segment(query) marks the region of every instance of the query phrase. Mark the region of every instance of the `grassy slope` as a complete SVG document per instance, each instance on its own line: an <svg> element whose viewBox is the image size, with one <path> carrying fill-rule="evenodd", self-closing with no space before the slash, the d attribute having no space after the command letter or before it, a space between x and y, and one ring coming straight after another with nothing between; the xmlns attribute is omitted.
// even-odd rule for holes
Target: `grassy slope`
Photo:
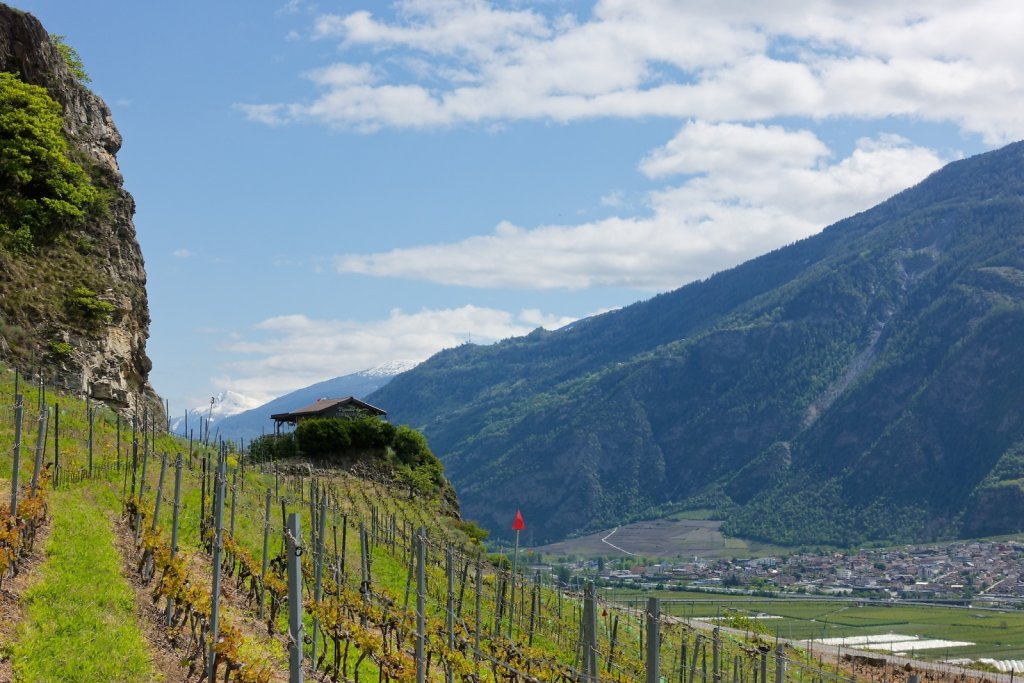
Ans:
<svg viewBox="0 0 1024 683"><path fill-rule="evenodd" d="M26 615L13 648L13 666L18 679L28 681L156 681L145 643L134 618L134 594L120 573L120 563L109 522L92 488L81 487L54 493L50 505L54 528L45 550L47 558L38 578L26 595Z"/></svg>

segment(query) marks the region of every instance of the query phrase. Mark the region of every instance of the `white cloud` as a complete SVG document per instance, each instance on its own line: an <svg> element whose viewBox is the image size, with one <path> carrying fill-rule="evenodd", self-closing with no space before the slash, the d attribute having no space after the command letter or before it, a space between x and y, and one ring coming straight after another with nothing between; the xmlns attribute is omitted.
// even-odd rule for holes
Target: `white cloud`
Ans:
<svg viewBox="0 0 1024 683"><path fill-rule="evenodd" d="M277 10L276 14L296 14L301 8L302 4L302 0L289 0Z"/></svg>
<svg viewBox="0 0 1024 683"><path fill-rule="evenodd" d="M267 400L312 383L373 367L394 360L422 361L442 349L457 346L471 339L475 343L491 343L505 338L527 334L538 326L555 329L575 320L529 309L516 314L501 310L467 305L459 308L423 310L411 314L395 308L385 319L366 322L347 320L318 320L299 314L270 318L259 323L247 339L232 340L222 346L222 351L248 357L225 365L223 374L212 381L218 389L231 389L246 395Z"/></svg>
<svg viewBox="0 0 1024 683"><path fill-rule="evenodd" d="M602 206L613 208L621 208L627 205L624 194L621 190L614 190L601 197L599 201Z"/></svg>
<svg viewBox="0 0 1024 683"><path fill-rule="evenodd" d="M313 82L323 86L340 87L363 85L372 83L375 79L371 65L364 64L355 65L340 63L312 71L308 76Z"/></svg>
<svg viewBox="0 0 1024 683"><path fill-rule="evenodd" d="M829 164L830 150L812 133L773 127L689 122L671 141L642 160L640 167L651 176L690 175L682 185L651 193L648 200L650 215L642 218L613 218L576 225L546 225L529 230L503 221L490 235L476 236L454 243L404 248L376 254L348 254L335 258L338 271L479 287L576 288L610 285L665 289L705 276L776 247L810 235L838 219L867 208L918 181L945 163L934 153L893 135L861 140L851 155Z"/></svg>
<svg viewBox="0 0 1024 683"><path fill-rule="evenodd" d="M659 116L713 121L765 121L782 116L882 118L895 115L953 123L994 143L1024 136L1024 83L1019 75L1024 58L1024 6L1014 0L982 0L971 4L946 0L905 3L870 1L853 6L839 0L751 3L682 3L675 0L599 0L588 16L568 14L551 5L502 9L482 0L408 1L395 3L394 19L382 19L366 10L318 16L311 31L317 39L338 41L342 51L372 50L375 81L319 80L320 93L306 102L246 105L241 109L252 119L266 124L305 120L368 131L381 127L431 127L525 119L573 120L608 116L631 118ZM344 70L355 66L342 62L332 68ZM416 63L420 67L409 70L396 65Z"/></svg>
<svg viewBox="0 0 1024 683"><path fill-rule="evenodd" d="M701 121L688 123L668 144L648 155L640 164L640 170L651 179L680 174L728 173L755 168L759 174L786 168L813 167L818 159L829 156L829 149L811 132L806 130L789 132L780 126L747 126L736 124L711 124Z"/></svg>
<svg viewBox="0 0 1024 683"><path fill-rule="evenodd" d="M173 251L172 255L177 258L188 258L192 256L192 252L184 248L180 248Z"/></svg>

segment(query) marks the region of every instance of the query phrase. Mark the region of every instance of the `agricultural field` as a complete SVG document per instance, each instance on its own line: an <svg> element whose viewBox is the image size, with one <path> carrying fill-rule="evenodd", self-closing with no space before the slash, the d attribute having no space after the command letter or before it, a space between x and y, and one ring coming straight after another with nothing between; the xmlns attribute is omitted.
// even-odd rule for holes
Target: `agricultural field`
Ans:
<svg viewBox="0 0 1024 683"><path fill-rule="evenodd" d="M759 556L779 551L776 547L752 541L726 537L720 531L721 521L706 519L704 515L697 514L692 517L683 517L684 513L663 519L642 521L563 541L533 548L535 552L556 556L573 555L580 557L624 557L635 556L664 558L685 557L691 558L695 556L710 559Z"/></svg>
<svg viewBox="0 0 1024 683"><path fill-rule="evenodd" d="M1024 612L895 603L883 604L844 599L758 598L689 592L608 590L609 600L631 604L650 596L662 597L662 612L681 617L726 625L739 616L748 618L767 634L793 640L841 639L854 638L873 635L902 634L927 639L968 642L973 644L957 647L930 649L907 647L916 657L935 660L968 658L1017 659L1024 657Z"/></svg>

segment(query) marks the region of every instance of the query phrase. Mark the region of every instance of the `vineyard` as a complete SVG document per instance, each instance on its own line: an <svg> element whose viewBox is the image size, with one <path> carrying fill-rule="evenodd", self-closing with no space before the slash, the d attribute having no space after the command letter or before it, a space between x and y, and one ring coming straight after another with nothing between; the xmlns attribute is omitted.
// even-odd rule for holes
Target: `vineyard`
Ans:
<svg viewBox="0 0 1024 683"><path fill-rule="evenodd" d="M39 673L32 667L50 616L36 619L29 608L0 650L17 680L83 680L364 681L663 681L685 683L776 683L850 680L852 671L759 634L753 623L709 630L677 618L661 618L659 600L649 600L643 609L627 609L599 598L590 583L571 591L540 572L512 571L501 558L492 560L440 496L420 495L396 483L384 467L320 468L313 463L255 461L229 444L204 444L171 437L145 413L129 419L82 401L55 395L4 370L0 393L0 438L5 456L0 463L0 483L11 492L12 507L0 511L0 580L19 576L19 564L41 553L35 536L60 516L61 524L109 525L117 542L94 540L91 545L114 556L120 547L122 573L146 598L132 611L142 633L156 632L157 648L170 648L173 666L146 673L133 659L122 672L88 675L87 648L75 649L71 666L59 674ZM39 581L44 584L59 543L73 543L76 534L55 525ZM887 681L912 675L908 670L882 670ZM129 648L136 636L119 636L112 649ZM102 660L118 659L110 652L98 654ZM106 512L90 518L84 510Z"/></svg>

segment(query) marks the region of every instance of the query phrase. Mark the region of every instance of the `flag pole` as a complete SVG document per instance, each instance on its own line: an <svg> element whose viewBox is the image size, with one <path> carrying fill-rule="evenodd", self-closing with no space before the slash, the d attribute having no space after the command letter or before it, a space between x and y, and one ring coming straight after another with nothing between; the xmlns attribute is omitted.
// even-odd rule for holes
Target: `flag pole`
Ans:
<svg viewBox="0 0 1024 683"><path fill-rule="evenodd" d="M524 522L522 516L521 511L517 510L516 517L513 525L513 529L516 533L511 580L511 585L509 609L509 618L508 637L511 641L514 619L515 582L516 578L520 531L525 528Z"/></svg>

